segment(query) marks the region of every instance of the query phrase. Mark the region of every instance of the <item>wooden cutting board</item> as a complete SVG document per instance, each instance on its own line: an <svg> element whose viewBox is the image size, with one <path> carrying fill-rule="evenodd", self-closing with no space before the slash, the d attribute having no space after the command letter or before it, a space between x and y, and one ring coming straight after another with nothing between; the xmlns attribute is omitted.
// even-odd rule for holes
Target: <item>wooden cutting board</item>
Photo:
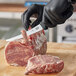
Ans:
<svg viewBox="0 0 76 76"><path fill-rule="evenodd" d="M57 74L39 74L41 75L35 74L37 75L33 74L27 76L76 76L76 45L74 44L68 44L58 43L54 43L48 42L47 45L47 54L49 54L53 55L58 56L62 59L64 60L64 64L65 64L63 71ZM0 76L26 76L24 75L25 71L25 67L19 67L9 66L6 61L5 59L4 52L4 46L8 43L4 40L0 40Z"/></svg>
<svg viewBox="0 0 76 76"><path fill-rule="evenodd" d="M5 59L5 54L4 56L5 51L4 53L4 48L7 43L5 40L0 40L0 76L26 76L24 75L25 71L25 67L19 67L9 66L7 63ZM39 75L41 74L37 75L38 74L34 75L36 74L32 74L27 76L57 76L54 74L43 74Z"/></svg>

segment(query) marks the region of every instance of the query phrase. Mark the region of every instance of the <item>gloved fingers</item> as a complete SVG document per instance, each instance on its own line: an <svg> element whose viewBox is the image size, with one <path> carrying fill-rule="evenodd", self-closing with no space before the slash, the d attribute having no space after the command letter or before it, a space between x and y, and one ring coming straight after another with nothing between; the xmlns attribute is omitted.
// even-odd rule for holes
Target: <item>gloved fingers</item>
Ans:
<svg viewBox="0 0 76 76"><path fill-rule="evenodd" d="M45 30L49 28L48 27L52 28L50 27L55 27L51 22L46 15L44 15L42 20L41 23L40 23Z"/></svg>
<svg viewBox="0 0 76 76"><path fill-rule="evenodd" d="M60 14L58 13L59 11L57 9L53 8L50 9L49 7L45 6L44 9L44 15L42 16L46 15L47 19L53 24L49 27L54 26L52 27L56 26L59 22L63 23L62 22L61 20L63 19L62 14L60 18ZM61 8L61 7L60 6L60 8Z"/></svg>
<svg viewBox="0 0 76 76"><path fill-rule="evenodd" d="M27 30L28 31L30 24L30 19L29 21L27 20L26 19L24 27L26 31Z"/></svg>
<svg viewBox="0 0 76 76"><path fill-rule="evenodd" d="M28 30L29 26L31 22L32 21L28 19L27 20L25 16L28 11L27 9L22 15L21 17L23 26L24 26L25 30Z"/></svg>
<svg viewBox="0 0 76 76"><path fill-rule="evenodd" d="M68 0L59 0L59 5L57 4L57 6L60 6L56 10L58 9L57 13L63 13L64 11L66 11L67 8L70 7L71 4L72 3L68 2ZM59 10L59 9L61 9Z"/></svg>
<svg viewBox="0 0 76 76"><path fill-rule="evenodd" d="M27 11L27 9L21 16L22 24L25 25L24 22L24 16Z"/></svg>
<svg viewBox="0 0 76 76"><path fill-rule="evenodd" d="M34 11L33 13L31 9L27 11L24 15L24 21L27 22L25 21L30 20L30 18L34 13Z"/></svg>
<svg viewBox="0 0 76 76"><path fill-rule="evenodd" d="M70 6L67 10L65 15L64 16L67 20L73 13L73 6L71 4Z"/></svg>
<svg viewBox="0 0 76 76"><path fill-rule="evenodd" d="M42 20L42 13L41 11L38 15L38 18L33 22L31 26L32 28L39 24L40 24L40 23Z"/></svg>
<svg viewBox="0 0 76 76"><path fill-rule="evenodd" d="M40 18L41 14L37 13L39 12L37 9L39 5L35 4L30 7L28 9L23 15L24 17L24 21L23 19L26 30L27 29L28 29L30 25L31 22L30 17L35 14L39 14L39 16L37 20L31 25L33 27L40 23L41 19L40 21L41 17ZM41 12L41 11L40 10L40 12Z"/></svg>
<svg viewBox="0 0 76 76"><path fill-rule="evenodd" d="M37 25L41 22L42 18L43 10L44 6L35 4L33 5L32 6L28 8L28 10L24 12L21 18L22 18L22 22L24 26L24 27L27 31L30 25L33 27ZM39 15L38 16L37 20L32 23L32 26L31 24L31 20L30 19L32 15L34 15L35 14Z"/></svg>
<svg viewBox="0 0 76 76"><path fill-rule="evenodd" d="M49 28L54 27L50 21L46 18L45 20L40 23L44 30L47 30L48 28L49 26ZM45 21L47 22L44 22Z"/></svg>
<svg viewBox="0 0 76 76"><path fill-rule="evenodd" d="M42 22L43 11L44 5L38 6L40 5L35 5L39 8L41 9L37 10L37 15L38 15L37 19L33 22L31 26L32 26L32 28L39 24L40 24L41 20ZM39 13L39 11L40 11L40 12Z"/></svg>
<svg viewBox="0 0 76 76"><path fill-rule="evenodd" d="M64 12L58 15L60 17L58 17L55 15L57 19L55 20L58 20L58 24L64 23L66 20L67 19L73 14L73 6L71 4Z"/></svg>
<svg viewBox="0 0 76 76"><path fill-rule="evenodd" d="M28 9L24 14L26 20L30 20L29 19L33 14L37 13L36 8L36 6L38 5L34 4L33 5L28 8Z"/></svg>
<svg viewBox="0 0 76 76"><path fill-rule="evenodd" d="M31 22L30 18L33 14L35 14L35 11L33 11L32 9L29 9L23 13L23 15L22 15L22 22L23 22L24 27L27 31L29 27ZM34 9L34 8L33 8Z"/></svg>
<svg viewBox="0 0 76 76"><path fill-rule="evenodd" d="M45 7L44 10L45 10L43 16L43 17L47 17L42 19L44 20L44 19L46 20L43 22L47 22L47 20L50 24L50 26L48 24L48 28L49 27L55 27L58 21L57 22L58 18L59 17L54 17L54 14L51 12L49 11L48 13L48 9L47 11Z"/></svg>
<svg viewBox="0 0 76 76"><path fill-rule="evenodd" d="M41 21L38 17L32 24L31 26L32 28L39 24Z"/></svg>

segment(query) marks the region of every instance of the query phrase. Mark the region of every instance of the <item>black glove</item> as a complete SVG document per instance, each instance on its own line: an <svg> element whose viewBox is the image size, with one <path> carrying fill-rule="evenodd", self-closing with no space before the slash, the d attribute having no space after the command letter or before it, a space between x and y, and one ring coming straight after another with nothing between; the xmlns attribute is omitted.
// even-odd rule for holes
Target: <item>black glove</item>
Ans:
<svg viewBox="0 0 76 76"><path fill-rule="evenodd" d="M67 1L69 0L51 0L44 8L43 17L42 22L39 24L49 27L54 27L58 24L62 24L63 23L72 15L73 11L73 7L70 2Z"/></svg>
<svg viewBox="0 0 76 76"><path fill-rule="evenodd" d="M73 4L75 4L76 2L76 0L67 0Z"/></svg>
<svg viewBox="0 0 76 76"><path fill-rule="evenodd" d="M41 5L35 4L31 6L23 13L21 19L22 17L22 22L24 26L24 27L27 31L29 27L31 22L30 18L33 14L37 14L38 16L38 18L33 22L31 26L32 28L39 24L42 20L43 11L44 5Z"/></svg>

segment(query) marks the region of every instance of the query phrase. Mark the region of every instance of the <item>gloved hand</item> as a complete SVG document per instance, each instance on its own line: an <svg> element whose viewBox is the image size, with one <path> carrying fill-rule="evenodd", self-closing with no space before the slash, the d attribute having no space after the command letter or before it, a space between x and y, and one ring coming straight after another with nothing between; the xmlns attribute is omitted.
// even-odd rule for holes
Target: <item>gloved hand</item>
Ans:
<svg viewBox="0 0 76 76"><path fill-rule="evenodd" d="M37 19L33 22L31 26L32 28L39 24L42 20L43 11L44 5L41 5L35 4L31 6L23 13L21 19L22 17L22 22L24 26L24 27L27 31L29 27L31 22L30 18L33 14L37 14L38 15Z"/></svg>
<svg viewBox="0 0 76 76"><path fill-rule="evenodd" d="M26 30L28 30L30 23L31 23L30 18L33 14L37 13L38 15L38 17L37 20L30 26L33 27L39 24L39 23L45 28L43 29L47 29L47 27L54 27L58 24L62 24L63 23L72 15L73 11L73 7L70 2L67 1L69 0L50 0L50 1L46 6L38 5L37 4L33 5L32 6L28 8L28 10L23 13L22 18L22 22L24 25ZM44 13L43 11L44 9ZM43 14L43 18L42 16Z"/></svg>
<svg viewBox="0 0 76 76"><path fill-rule="evenodd" d="M54 27L58 24L62 24L63 23L72 15L73 11L73 7L70 2L67 1L69 0L52 0L44 7L44 11L42 21L40 24L48 27Z"/></svg>

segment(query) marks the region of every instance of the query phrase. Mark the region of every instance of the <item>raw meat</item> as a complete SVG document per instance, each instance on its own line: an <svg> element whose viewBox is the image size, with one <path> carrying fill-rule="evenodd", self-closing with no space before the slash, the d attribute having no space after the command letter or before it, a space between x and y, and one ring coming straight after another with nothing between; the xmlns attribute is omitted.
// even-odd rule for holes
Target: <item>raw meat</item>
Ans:
<svg viewBox="0 0 76 76"><path fill-rule="evenodd" d="M64 67L64 63L59 57L50 55L39 55L29 58L28 63L26 69L25 75L26 73L26 75L30 73L41 74L52 73L56 73L60 72L63 68Z"/></svg>
<svg viewBox="0 0 76 76"><path fill-rule="evenodd" d="M41 54L45 54L47 49L47 43L46 38L44 34L43 30L40 31L29 36L28 37L26 33L23 29L22 32L23 38L21 39L17 39L19 40L12 41L7 44L5 48L5 55L7 63L11 65L18 66L26 66L27 64L28 59L33 56L36 55Z"/></svg>

